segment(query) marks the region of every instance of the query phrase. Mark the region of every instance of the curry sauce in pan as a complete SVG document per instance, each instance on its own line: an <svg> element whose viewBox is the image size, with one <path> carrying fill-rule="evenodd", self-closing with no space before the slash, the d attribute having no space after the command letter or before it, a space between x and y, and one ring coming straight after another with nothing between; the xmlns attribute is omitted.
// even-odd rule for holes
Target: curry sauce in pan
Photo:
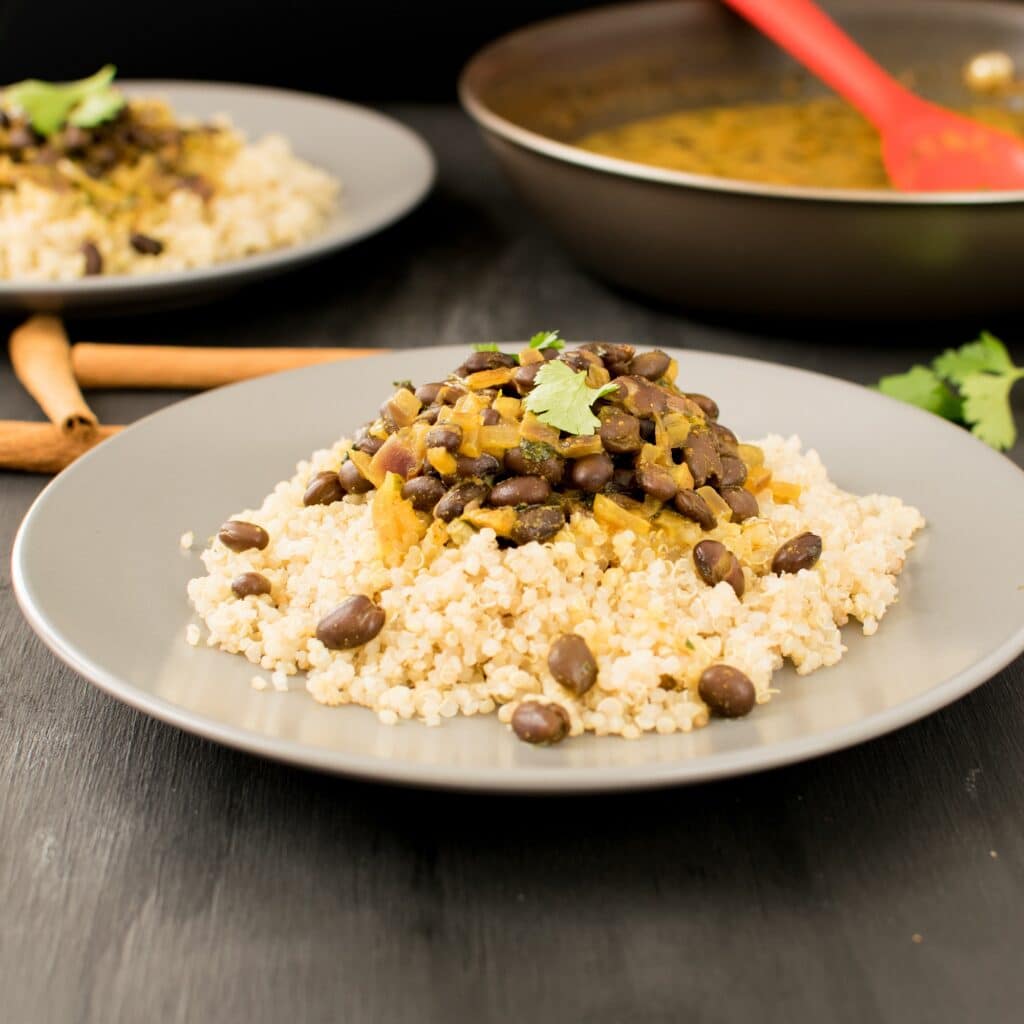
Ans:
<svg viewBox="0 0 1024 1024"><path fill-rule="evenodd" d="M599 154L678 171L767 184L818 188L885 189L890 187L882 161L879 137L875 129L852 106L833 96L799 102L758 103L689 109L635 121L579 138L575 145ZM1004 106L989 104L969 107L962 112L992 126L1024 137L1024 110L1013 111Z"/></svg>

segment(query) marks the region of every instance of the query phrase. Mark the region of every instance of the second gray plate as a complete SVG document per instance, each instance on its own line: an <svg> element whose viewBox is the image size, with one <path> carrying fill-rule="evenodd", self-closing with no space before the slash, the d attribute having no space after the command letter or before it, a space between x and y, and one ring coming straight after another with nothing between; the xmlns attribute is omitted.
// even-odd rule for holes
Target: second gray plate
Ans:
<svg viewBox="0 0 1024 1024"><path fill-rule="evenodd" d="M675 352L686 388L716 396L726 421L744 437L793 432L820 452L834 480L855 493L894 493L920 508L929 521L900 581L900 598L870 640L847 628L848 654L838 666L799 679L790 669L777 676L780 696L740 721L718 721L694 733L628 740L587 736L544 750L523 745L493 717L446 721L439 729L408 722L389 728L364 708L318 706L296 680L290 693L252 690L253 667L242 658L186 644L186 581L202 569L197 556L178 549L179 536L188 529L204 541L230 513L257 504L299 461L372 416L396 379L435 380L466 357L465 347L410 351L295 371L210 392L170 407L105 442L55 479L30 510L14 544L13 577L18 600L33 627L60 658L112 695L159 719L231 746L309 767L401 783L467 789L548 792L620 789L696 781L749 772L832 751L898 728L950 702L989 678L1024 649L1024 551L1020 531L1024 474L1009 461L947 422L863 388L807 372L755 361L697 352ZM977 557L979 532L997 544L999 557Z"/></svg>
<svg viewBox="0 0 1024 1024"><path fill-rule="evenodd" d="M137 310L142 307L197 301L262 277L288 270L383 229L411 210L429 191L436 171L433 156L421 138L399 122L369 109L320 96L270 88L217 83L162 81L124 82L126 94L166 98L178 114L205 119L224 113L252 140L273 133L287 137L295 154L339 178L343 186L339 204L320 234L303 243L204 268L133 276L92 277L66 282L0 280L0 310L85 311Z"/></svg>

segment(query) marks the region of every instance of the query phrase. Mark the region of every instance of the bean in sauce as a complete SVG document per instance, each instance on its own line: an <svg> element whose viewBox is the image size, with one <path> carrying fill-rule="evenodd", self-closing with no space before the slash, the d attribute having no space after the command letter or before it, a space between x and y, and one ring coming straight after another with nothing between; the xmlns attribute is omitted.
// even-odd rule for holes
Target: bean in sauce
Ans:
<svg viewBox="0 0 1024 1024"><path fill-rule="evenodd" d="M636 476L637 482L643 491L659 501L668 502L674 497L678 490L678 486L668 469L662 466L650 464L643 464L636 469Z"/></svg>
<svg viewBox="0 0 1024 1024"><path fill-rule="evenodd" d="M734 456L723 454L721 456L722 472L719 479L720 487L741 487L747 479L747 469L742 460Z"/></svg>
<svg viewBox="0 0 1024 1024"><path fill-rule="evenodd" d="M732 511L732 521L738 523L757 516L759 512L758 503L754 495L743 487L732 486L728 487L722 486L719 492Z"/></svg>
<svg viewBox="0 0 1024 1024"><path fill-rule="evenodd" d="M560 507L547 505L540 505L518 510L516 520L511 536L514 543L520 545L532 542L543 543L557 534L565 526L565 515Z"/></svg>
<svg viewBox="0 0 1024 1024"><path fill-rule="evenodd" d="M346 461L340 468L338 472L339 481L346 494L353 495L367 493L374 488L372 483L365 479L353 461Z"/></svg>
<svg viewBox="0 0 1024 1024"><path fill-rule="evenodd" d="M444 496L446 492L444 485L440 480L432 476L419 476L411 479L404 484L401 491L401 496L411 501L417 511L430 512Z"/></svg>
<svg viewBox="0 0 1024 1024"><path fill-rule="evenodd" d="M479 477L492 476L500 470L500 464L495 457L487 454L483 454L476 457L458 456L456 460L456 475L460 477Z"/></svg>
<svg viewBox="0 0 1024 1024"><path fill-rule="evenodd" d="M433 513L435 517L445 522L450 522L462 515L468 505L473 502L483 503L489 494L489 489L485 484L471 480L467 480L457 484L448 490L435 506Z"/></svg>
<svg viewBox="0 0 1024 1024"><path fill-rule="evenodd" d="M597 493L611 480L615 470L614 464L609 456L604 453L596 453L573 461L570 473L571 482L574 486L587 493Z"/></svg>
<svg viewBox="0 0 1024 1024"><path fill-rule="evenodd" d="M506 452L504 459L504 466L507 471L516 475L532 475L542 477L553 487L561 483L564 473L565 460L555 454L553 450L545 447L545 453L536 458L532 458L522 447L513 448Z"/></svg>
<svg viewBox="0 0 1024 1024"><path fill-rule="evenodd" d="M428 448L443 448L450 452L456 452L461 447L463 434L462 429L456 424L437 424L427 432L425 442Z"/></svg>
<svg viewBox="0 0 1024 1024"><path fill-rule="evenodd" d="M698 523L705 530L713 530L717 523L716 517L701 495L692 490L686 489L677 492L674 499L674 504L677 511L686 518Z"/></svg>
<svg viewBox="0 0 1024 1024"><path fill-rule="evenodd" d="M656 381L663 377L671 364L671 359L666 353L655 349L635 356L632 360L629 372L633 375L645 378L651 381Z"/></svg>
<svg viewBox="0 0 1024 1024"><path fill-rule="evenodd" d="M493 486L487 501L494 506L539 505L546 501L552 492L550 486L543 477L533 476L509 477Z"/></svg>
<svg viewBox="0 0 1024 1024"><path fill-rule="evenodd" d="M605 450L613 454L621 454L639 451L644 443L640 433L640 421L632 414L619 410L611 410L604 416L600 429L600 437Z"/></svg>
<svg viewBox="0 0 1024 1024"><path fill-rule="evenodd" d="M329 471L323 471L315 475L308 484L303 496L303 506L309 506L321 504L326 505L339 501L344 497L345 491L337 472Z"/></svg>
<svg viewBox="0 0 1024 1024"><path fill-rule="evenodd" d="M708 419L712 421L717 420L719 415L719 406L713 399L705 395L698 393L686 393L686 397L696 404Z"/></svg>

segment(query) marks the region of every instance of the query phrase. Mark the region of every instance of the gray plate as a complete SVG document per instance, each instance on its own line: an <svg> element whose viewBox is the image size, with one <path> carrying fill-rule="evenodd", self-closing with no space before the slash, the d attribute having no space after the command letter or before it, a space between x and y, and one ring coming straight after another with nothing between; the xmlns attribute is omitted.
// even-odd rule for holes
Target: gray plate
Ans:
<svg viewBox="0 0 1024 1024"><path fill-rule="evenodd" d="M143 306L198 301L255 279L278 273L355 242L388 226L418 204L434 182L435 164L429 148L415 133L392 119L365 108L316 95L259 87L216 83L159 81L124 82L122 86L129 95L164 96L180 115L204 118L225 113L252 140L273 132L287 136L296 155L328 171L343 182L340 204L319 235L302 244L204 268L147 275L86 278L70 282L0 281L0 310L35 310L66 311L136 309Z"/></svg>
<svg viewBox="0 0 1024 1024"><path fill-rule="evenodd" d="M371 417L394 379L434 380L465 357L466 348L438 348L299 370L210 392L170 407L104 443L56 478L35 503L16 537L12 575L19 602L33 627L58 656L108 693L159 719L226 744L305 766L396 782L467 789L554 792L619 789L703 780L753 771L832 751L898 728L952 701L990 677L1024 649L1024 549L1020 531L1024 476L1011 462L944 421L865 389L819 375L750 360L696 352L676 352L687 388L715 395L727 422L745 436L795 432L820 452L837 483L853 491L895 493L921 508L930 521L901 579L901 598L871 640L848 628L848 654L840 665L801 679L788 669L778 676L781 695L740 722L717 721L693 734L623 739L586 737L543 750L521 744L494 717L453 720L436 729L413 723L384 727L368 709L318 706L294 680L295 693L257 692L248 685L255 669L241 658L186 644L186 581L202 569L198 557L178 550L179 535L191 528L199 540L210 537L229 514L257 503L300 459ZM996 557L979 552L979 540L991 545Z"/></svg>

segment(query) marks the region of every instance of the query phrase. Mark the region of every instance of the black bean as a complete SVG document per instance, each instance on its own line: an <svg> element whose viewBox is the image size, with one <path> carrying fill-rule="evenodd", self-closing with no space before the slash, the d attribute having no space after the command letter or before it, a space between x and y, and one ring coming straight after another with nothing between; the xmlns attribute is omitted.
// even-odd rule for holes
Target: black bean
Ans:
<svg viewBox="0 0 1024 1024"><path fill-rule="evenodd" d="M130 235L130 243L133 249L138 253L144 255L158 255L163 252L164 247L163 243L157 239L139 232L135 232Z"/></svg>
<svg viewBox="0 0 1024 1024"><path fill-rule="evenodd" d="M705 395L698 393L686 393L686 397L696 404L706 416L708 420L717 420L719 413L719 408L716 402L711 398Z"/></svg>
<svg viewBox="0 0 1024 1024"><path fill-rule="evenodd" d="M545 365L544 362L535 362L518 367L513 373L512 382L517 392L521 395L527 394L534 386L537 374L541 368Z"/></svg>
<svg viewBox="0 0 1024 1024"><path fill-rule="evenodd" d="M720 487L741 487L747 479L747 468L744 462L736 456L721 454L722 471L719 480Z"/></svg>
<svg viewBox="0 0 1024 1024"><path fill-rule="evenodd" d="M548 666L553 677L561 684L578 696L585 694L596 682L598 670L596 661L585 640L576 634L566 634L558 638L551 647L548 656Z"/></svg>
<svg viewBox="0 0 1024 1024"><path fill-rule="evenodd" d="M540 505L550 497L551 489L547 481L539 476L519 476L505 479L492 487L488 500L489 504L496 506Z"/></svg>
<svg viewBox="0 0 1024 1024"><path fill-rule="evenodd" d="M698 690L701 699L717 714L724 717L733 718L745 716L752 710L756 702L756 691L752 682L745 674L729 665L719 664L708 667L700 676Z"/></svg>
<svg viewBox="0 0 1024 1024"><path fill-rule="evenodd" d="M585 350L576 349L559 353L557 359L564 363L577 372L587 372L591 366L602 366L602 360L595 354Z"/></svg>
<svg viewBox="0 0 1024 1024"><path fill-rule="evenodd" d="M745 587L745 581L740 563L734 554L718 541L705 540L698 543L693 550L693 559L699 575L710 586L714 586L723 581L727 582L734 590L738 597L742 597Z"/></svg>
<svg viewBox="0 0 1024 1024"><path fill-rule="evenodd" d="M500 464L496 458L488 454L483 454L476 457L458 456L456 460L456 474L460 477L482 477L495 475L500 468Z"/></svg>
<svg viewBox="0 0 1024 1024"><path fill-rule="evenodd" d="M351 495L367 493L373 489L373 484L363 476L353 461L346 461L340 468L338 472L339 481L345 492Z"/></svg>
<svg viewBox="0 0 1024 1024"><path fill-rule="evenodd" d="M547 446L538 446L540 457L531 457L538 453L536 449L517 447L506 452L504 458L505 469L515 475L530 475L542 477L552 486L556 486L563 480L565 461Z"/></svg>
<svg viewBox="0 0 1024 1024"><path fill-rule="evenodd" d="M656 381L663 377L671 363L671 358L665 353L656 349L634 356L630 365L630 374L652 381Z"/></svg>
<svg viewBox="0 0 1024 1024"><path fill-rule="evenodd" d="M596 453L573 461L571 465L570 476L573 486L588 493L597 493L612 479L615 469L612 459L606 453Z"/></svg>
<svg viewBox="0 0 1024 1024"><path fill-rule="evenodd" d="M96 276L102 274L103 266L103 260L102 255L93 241L87 241L83 243L81 250L84 260L84 276Z"/></svg>
<svg viewBox="0 0 1024 1024"><path fill-rule="evenodd" d="M656 438L656 427L653 419L647 417L639 418L639 425L641 438L646 443L653 443Z"/></svg>
<svg viewBox="0 0 1024 1024"><path fill-rule="evenodd" d="M462 515L468 505L472 502L485 502L490 489L484 484L472 480L468 480L457 484L447 491L438 502L433 511L434 516L446 522L450 522Z"/></svg>
<svg viewBox="0 0 1024 1024"><path fill-rule="evenodd" d="M319 622L316 629L316 638L328 648L332 650L345 650L363 646L379 634L385 623L385 612L364 595L356 595L346 599Z"/></svg>
<svg viewBox="0 0 1024 1024"><path fill-rule="evenodd" d="M601 359L612 378L630 373L629 367L635 351L632 345L598 342L585 344L581 347L596 354Z"/></svg>
<svg viewBox="0 0 1024 1024"><path fill-rule="evenodd" d="M772 565L772 571L779 574L788 573L795 573L805 569L810 569L818 562L822 552L822 539L816 534L809 532L805 532L793 538L781 545L773 558Z"/></svg>
<svg viewBox="0 0 1024 1024"><path fill-rule="evenodd" d="M75 152L84 149L92 140L92 133L76 125L69 125L60 132L59 141L61 148L67 152Z"/></svg>
<svg viewBox="0 0 1024 1024"><path fill-rule="evenodd" d="M265 548L269 542L269 536L263 528L255 524L243 521L232 520L224 523L218 533L218 537L224 545L235 552L239 552L254 548L261 550Z"/></svg>
<svg viewBox="0 0 1024 1024"><path fill-rule="evenodd" d="M539 505L517 511L517 518L511 534L512 539L518 546L535 541L542 543L550 539L565 526L565 514L559 506Z"/></svg>
<svg viewBox="0 0 1024 1024"><path fill-rule="evenodd" d="M697 487L702 486L710 480L719 478L722 471L721 461L712 436L708 431L695 428L691 430L683 446L684 458Z"/></svg>
<svg viewBox="0 0 1024 1024"><path fill-rule="evenodd" d="M677 493L674 500L675 507L680 514L689 519L696 522L705 530L712 530L716 525L717 521L715 516L702 496L691 490L684 489Z"/></svg>
<svg viewBox="0 0 1024 1024"><path fill-rule="evenodd" d="M727 455L738 458L738 440L735 434L728 428L716 422L708 422L707 427L711 434L717 450L720 455Z"/></svg>
<svg viewBox="0 0 1024 1024"><path fill-rule="evenodd" d="M4 110L0 109L0 129L8 129L10 126L10 118Z"/></svg>
<svg viewBox="0 0 1024 1024"><path fill-rule="evenodd" d="M415 389L414 393L424 407L434 404L438 399L440 392L446 386L442 383L436 382L424 384Z"/></svg>
<svg viewBox="0 0 1024 1024"><path fill-rule="evenodd" d="M635 472L632 467L615 467L610 485L620 492L630 492L638 488Z"/></svg>
<svg viewBox="0 0 1024 1024"><path fill-rule="evenodd" d="M417 416L417 420L425 422L432 425L435 424L440 412L440 406L434 405L423 408Z"/></svg>
<svg viewBox="0 0 1024 1024"><path fill-rule="evenodd" d="M10 130L8 136L8 147L13 150L24 149L37 145L39 140L35 133L30 127L20 124L15 124Z"/></svg>
<svg viewBox="0 0 1024 1024"><path fill-rule="evenodd" d="M532 744L549 744L559 742L568 735L570 728L570 718L565 709L557 703L543 703L536 701L524 701L516 709L510 722L514 733L519 739Z"/></svg>
<svg viewBox="0 0 1024 1024"><path fill-rule="evenodd" d="M485 426L490 426L495 425L501 422L501 417L498 411L493 408L486 408L481 415L481 424Z"/></svg>
<svg viewBox="0 0 1024 1024"><path fill-rule="evenodd" d="M365 425L357 430L353 444L353 448L371 456L375 455L383 445L384 441L369 434L368 429Z"/></svg>
<svg viewBox="0 0 1024 1024"><path fill-rule="evenodd" d="M456 371L458 376L463 377L476 372L500 368L513 367L517 365L517 360L515 356L495 351L478 351L471 354Z"/></svg>
<svg viewBox="0 0 1024 1024"><path fill-rule="evenodd" d="M443 448L451 452L457 452L462 443L463 431L457 424L445 423L436 425L429 430L426 435L426 444L428 448Z"/></svg>
<svg viewBox="0 0 1024 1024"><path fill-rule="evenodd" d="M754 495L743 487L721 487L719 492L732 511L732 521L738 523L757 516L759 512L758 503Z"/></svg>
<svg viewBox="0 0 1024 1024"><path fill-rule="evenodd" d="M403 486L401 492L402 497L411 501L417 511L431 512L446 493L445 485L438 479L432 476L418 476L407 481Z"/></svg>
<svg viewBox="0 0 1024 1024"><path fill-rule="evenodd" d="M678 485L666 467L646 463L636 468L636 477L638 485L645 493L658 500L664 502L670 501L677 493Z"/></svg>
<svg viewBox="0 0 1024 1024"><path fill-rule="evenodd" d="M345 493L337 472L323 471L315 475L308 484L303 496L303 506L309 506L321 504L326 505L341 500Z"/></svg>
<svg viewBox="0 0 1024 1024"><path fill-rule="evenodd" d="M258 596L271 593L271 583L266 577L257 572L245 572L234 578L231 584L231 589L235 596L239 598L250 596Z"/></svg>
<svg viewBox="0 0 1024 1024"><path fill-rule="evenodd" d="M669 410L669 391L638 375L621 376L615 380L616 390L609 397L609 401L624 408L629 412L641 417L649 417L656 413L660 414Z"/></svg>
<svg viewBox="0 0 1024 1024"><path fill-rule="evenodd" d="M643 444L640 432L640 421L634 416L621 410L611 410L604 416L600 429L600 437L605 450L614 454L619 454L639 451Z"/></svg>

